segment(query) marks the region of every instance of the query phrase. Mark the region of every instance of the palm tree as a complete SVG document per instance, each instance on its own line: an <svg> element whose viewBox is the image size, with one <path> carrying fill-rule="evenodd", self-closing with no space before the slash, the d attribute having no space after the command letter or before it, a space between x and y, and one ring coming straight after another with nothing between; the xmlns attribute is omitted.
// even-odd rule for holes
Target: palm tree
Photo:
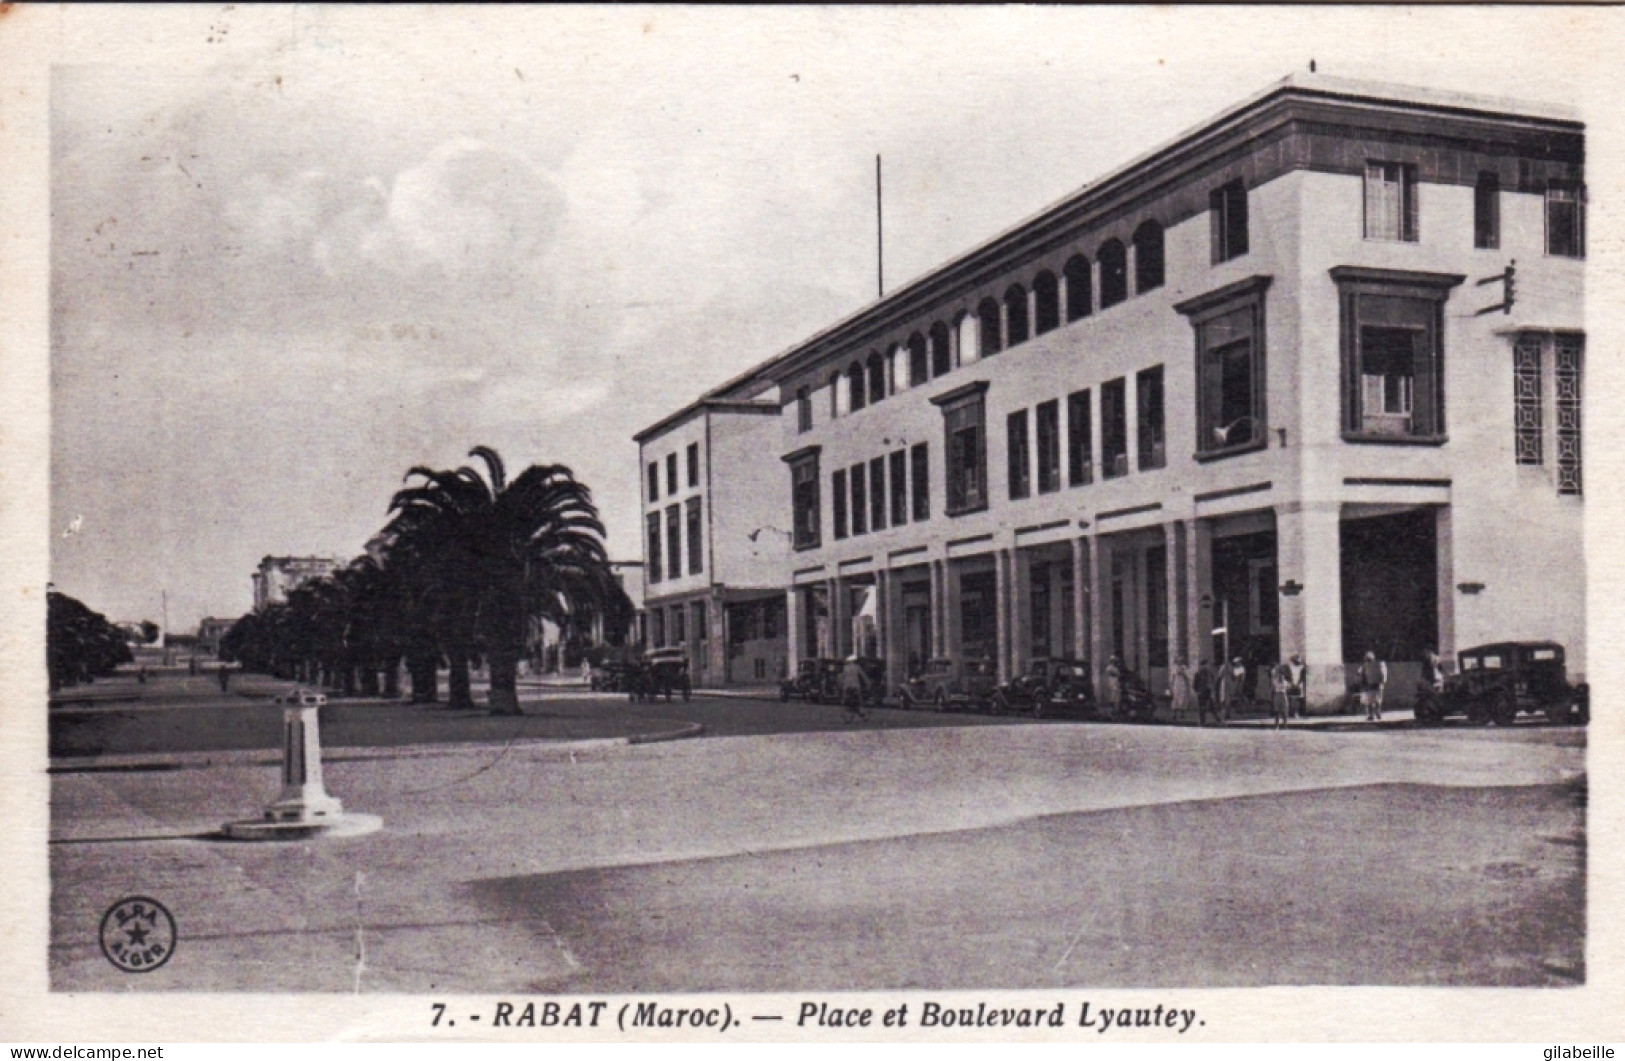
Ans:
<svg viewBox="0 0 1625 1061"><path fill-rule="evenodd" d="M413 580L423 587L448 664L451 707L471 706L467 667L483 651L490 665L490 706L497 714L519 714L516 680L530 616L557 621L575 611L599 606L605 583L613 585L602 539L605 533L589 491L564 465L531 465L510 483L498 453L480 445L469 452L485 465L485 477L468 465L449 472L414 466L405 478L421 480L396 493L389 507L393 517L386 533L414 570Z"/></svg>

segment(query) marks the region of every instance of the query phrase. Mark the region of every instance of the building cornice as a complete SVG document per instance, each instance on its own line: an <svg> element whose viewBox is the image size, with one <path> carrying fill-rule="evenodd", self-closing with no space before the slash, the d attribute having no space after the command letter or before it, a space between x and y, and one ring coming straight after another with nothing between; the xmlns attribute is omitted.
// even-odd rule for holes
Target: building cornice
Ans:
<svg viewBox="0 0 1625 1061"><path fill-rule="evenodd" d="M884 334L959 298L1026 259L1052 251L1192 178L1194 172L1257 149L1259 142L1297 127L1344 132L1352 138L1423 138L1430 143L1450 143L1578 162L1583 160L1583 123L1557 108L1326 78L1293 76L1113 171L1033 216L765 362L745 376L783 381L830 356L883 339ZM1308 159L1283 160L1282 169L1313 168Z"/></svg>
<svg viewBox="0 0 1625 1061"><path fill-rule="evenodd" d="M672 413L633 436L634 441L640 445L667 432L703 412L736 413L740 414L776 416L781 414L782 408L778 401L771 402L703 397Z"/></svg>

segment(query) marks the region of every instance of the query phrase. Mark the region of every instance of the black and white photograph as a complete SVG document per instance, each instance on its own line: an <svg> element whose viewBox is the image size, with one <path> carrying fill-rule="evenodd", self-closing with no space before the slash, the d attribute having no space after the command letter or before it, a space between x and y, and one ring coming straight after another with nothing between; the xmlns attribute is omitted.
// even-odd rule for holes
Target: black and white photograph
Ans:
<svg viewBox="0 0 1625 1061"><path fill-rule="evenodd" d="M1621 1008L1617 624L1618 298L1617 10L1533 7L702 7L44 6L0 4L0 444L5 689L0 721L7 885L0 1038L19 1041L862 1042L1604 1041L1625 1036Z"/></svg>

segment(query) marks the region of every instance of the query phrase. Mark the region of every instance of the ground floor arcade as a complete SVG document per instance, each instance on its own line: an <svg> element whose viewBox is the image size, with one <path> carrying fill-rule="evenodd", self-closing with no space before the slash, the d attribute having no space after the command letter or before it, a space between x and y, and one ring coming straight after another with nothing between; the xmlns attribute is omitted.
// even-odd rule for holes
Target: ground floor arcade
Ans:
<svg viewBox="0 0 1625 1061"><path fill-rule="evenodd" d="M776 681L786 674L785 597L780 590L713 587L698 592L648 601L644 623L644 643L649 649L681 647L688 656L691 677L695 686L706 687Z"/></svg>
<svg viewBox="0 0 1625 1061"><path fill-rule="evenodd" d="M789 666L802 657L861 655L884 657L893 687L927 659L991 660L1003 681L1037 658L1070 657L1087 663L1098 682L1112 655L1163 691L1172 664L1242 658L1260 698L1268 697L1267 666L1298 652L1306 662L1311 709L1330 711L1342 703L1353 664L1369 650L1389 664L1389 702L1409 702L1425 651L1453 652L1455 603L1450 504L1292 503L1167 521L1156 506L1122 515L1102 514L1083 534L1072 524L1015 531L1005 542L993 536L947 541L797 573L786 606Z"/></svg>

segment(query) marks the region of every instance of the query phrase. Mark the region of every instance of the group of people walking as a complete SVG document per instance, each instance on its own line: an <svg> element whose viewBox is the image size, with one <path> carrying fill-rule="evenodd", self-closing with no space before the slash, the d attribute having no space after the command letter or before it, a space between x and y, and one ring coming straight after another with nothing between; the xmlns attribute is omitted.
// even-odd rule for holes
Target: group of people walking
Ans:
<svg viewBox="0 0 1625 1061"><path fill-rule="evenodd" d="M1170 694L1175 718L1187 717L1194 707L1199 726L1207 726L1210 718L1215 725L1222 725L1253 702L1248 687L1248 665L1239 655L1217 669L1206 659L1201 659L1194 673L1185 658L1178 659L1170 675ZM1285 726L1289 718L1302 716L1304 708L1305 667L1300 655L1294 653L1289 659L1270 668L1272 712L1277 727Z"/></svg>

